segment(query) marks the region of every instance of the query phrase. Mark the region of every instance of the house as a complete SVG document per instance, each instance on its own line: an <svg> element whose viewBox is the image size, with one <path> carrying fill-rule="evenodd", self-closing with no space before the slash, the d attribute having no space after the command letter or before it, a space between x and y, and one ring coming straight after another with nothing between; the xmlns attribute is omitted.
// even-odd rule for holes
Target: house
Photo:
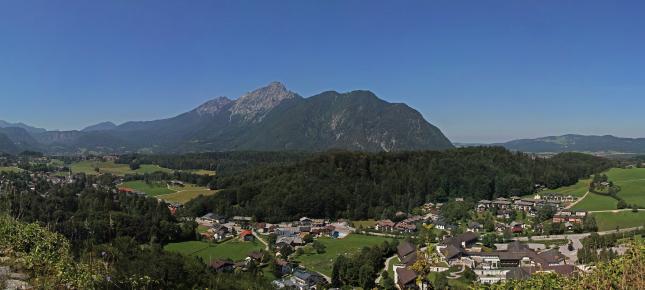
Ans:
<svg viewBox="0 0 645 290"><path fill-rule="evenodd" d="M477 211L481 212L485 211L490 208L492 207L492 202L488 200L480 200L477 205Z"/></svg>
<svg viewBox="0 0 645 290"><path fill-rule="evenodd" d="M397 284L399 287L399 289L418 289L416 282L417 276L416 272L413 271L409 269L401 267L400 267L396 269L397 279Z"/></svg>
<svg viewBox="0 0 645 290"><path fill-rule="evenodd" d="M405 222L400 222L395 225L395 229L400 232L407 233L411 233L415 231L416 231L417 228L415 224L413 224Z"/></svg>
<svg viewBox="0 0 645 290"><path fill-rule="evenodd" d="M302 270L295 270L293 273L294 282L299 286L304 288L302 289L310 289L317 285L323 285L327 284L327 280L319 274L314 272L310 272Z"/></svg>
<svg viewBox="0 0 645 290"><path fill-rule="evenodd" d="M453 225L448 223L441 217L439 217L435 222L435 228L442 230L446 230L448 231L456 229L456 226Z"/></svg>
<svg viewBox="0 0 645 290"><path fill-rule="evenodd" d="M468 248L472 247L477 241L478 240L478 236L476 233L472 232L467 232L460 235L453 237L448 238L443 240L442 244L445 245L454 245L455 247Z"/></svg>
<svg viewBox="0 0 645 290"><path fill-rule="evenodd" d="M510 225L511 231L513 233L519 233L523 232L524 228L524 224L522 223L513 221Z"/></svg>
<svg viewBox="0 0 645 290"><path fill-rule="evenodd" d="M215 224L207 232L211 233L214 240L220 241L224 239L229 235L230 231L226 226L219 224Z"/></svg>
<svg viewBox="0 0 645 290"><path fill-rule="evenodd" d="M252 251L254 252L250 252L247 256L247 259L249 259L259 263L262 261L263 261L265 253L257 251Z"/></svg>
<svg viewBox="0 0 645 290"><path fill-rule="evenodd" d="M468 231L473 232L480 232L478 231L483 230L483 226L476 222L472 221L467 224L468 230Z"/></svg>
<svg viewBox="0 0 645 290"><path fill-rule="evenodd" d="M386 220L381 220L377 221L375 225L375 229L378 231L391 231L394 229L395 223L392 221L388 219L384 219Z"/></svg>
<svg viewBox="0 0 645 290"><path fill-rule="evenodd" d="M232 219L233 222L239 225L244 226L249 225L252 220L252 217L240 216L234 216Z"/></svg>
<svg viewBox="0 0 645 290"><path fill-rule="evenodd" d="M232 272L234 268L234 263L233 263L229 261L221 260L218 260L214 261L209 264L210 268L211 268L217 272Z"/></svg>
<svg viewBox="0 0 645 290"><path fill-rule="evenodd" d="M282 275L286 275L292 273L293 269L293 265L289 262L286 260L279 258L275 260L275 263L280 274Z"/></svg>
<svg viewBox="0 0 645 290"><path fill-rule="evenodd" d="M554 223L564 223L569 222L571 223L582 224L588 212L580 211L562 210L554 215L552 221Z"/></svg>
<svg viewBox="0 0 645 290"><path fill-rule="evenodd" d="M397 247L397 255L402 264L404 264L408 266L410 266L416 262L417 258L417 251L416 246L411 243L408 241L402 241Z"/></svg>
<svg viewBox="0 0 645 290"><path fill-rule="evenodd" d="M253 234L251 230L242 230L240 233L240 239L242 239L244 241L253 241L254 239L254 238Z"/></svg>
<svg viewBox="0 0 645 290"><path fill-rule="evenodd" d="M500 209L510 209L512 204L508 199L501 197L500 197L492 201L492 206L497 208Z"/></svg>

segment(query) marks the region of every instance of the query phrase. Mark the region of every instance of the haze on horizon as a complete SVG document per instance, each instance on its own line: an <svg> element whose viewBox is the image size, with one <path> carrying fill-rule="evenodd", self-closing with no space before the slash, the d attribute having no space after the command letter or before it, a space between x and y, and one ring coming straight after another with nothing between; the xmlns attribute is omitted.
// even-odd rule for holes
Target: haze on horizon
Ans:
<svg viewBox="0 0 645 290"><path fill-rule="evenodd" d="M529 1L446 2L422 1L391 2L381 1L326 1L317 3L298 1L217 2L213 1L135 1L90 2L74 1L16 1L0 3L0 119L51 129L78 129L104 121L120 122L166 118L185 112L216 96L236 97L273 81L281 81L291 90L307 98L326 90L347 91L366 88L389 102L403 102L419 111L454 142L498 142L512 139L573 133L645 138L645 70L645 2L639 1Z"/></svg>

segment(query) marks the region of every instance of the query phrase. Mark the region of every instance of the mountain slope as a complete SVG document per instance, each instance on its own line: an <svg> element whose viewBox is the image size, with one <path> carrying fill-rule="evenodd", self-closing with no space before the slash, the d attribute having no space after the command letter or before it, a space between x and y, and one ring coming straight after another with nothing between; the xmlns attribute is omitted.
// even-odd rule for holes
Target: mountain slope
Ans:
<svg viewBox="0 0 645 290"><path fill-rule="evenodd" d="M509 142L498 144L512 150L527 152L565 152L569 151L588 152L610 152L633 153L645 153L645 138L622 138L609 135L601 136L595 136L575 135L571 134L569 135L542 137L544 138L514 140Z"/></svg>
<svg viewBox="0 0 645 290"><path fill-rule="evenodd" d="M19 152L19 148L11 141L11 139L4 134L0 132L0 153L4 153L15 154Z"/></svg>
<svg viewBox="0 0 645 290"><path fill-rule="evenodd" d="M46 131L45 129L33 127L22 123L11 123L1 120L0 121L0 128L2 128L15 127L24 129L28 132L34 134L38 133L42 133Z"/></svg>
<svg viewBox="0 0 645 290"><path fill-rule="evenodd" d="M268 85L245 94L236 100L220 97L206 102L193 110L171 118L151 121L127 122L117 126L111 123L103 123L91 126L79 131L56 131L33 134L36 139L53 153L62 153L91 151L100 152L142 152L173 153L244 150L285 150L318 151L337 149L372 151L431 150L444 149L454 147L440 130L426 121L420 113L404 104L393 104L382 100L369 91L357 91L346 93L326 92L306 99L289 90L282 83L274 82Z"/></svg>
<svg viewBox="0 0 645 290"><path fill-rule="evenodd" d="M102 122L97 124L89 126L81 130L83 132L102 131L115 129L118 126L111 122Z"/></svg>

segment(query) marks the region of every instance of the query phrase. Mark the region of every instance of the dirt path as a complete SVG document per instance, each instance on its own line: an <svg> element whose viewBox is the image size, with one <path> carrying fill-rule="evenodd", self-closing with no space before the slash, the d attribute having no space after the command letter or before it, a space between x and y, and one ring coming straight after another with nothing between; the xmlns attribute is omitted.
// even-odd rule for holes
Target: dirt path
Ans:
<svg viewBox="0 0 645 290"><path fill-rule="evenodd" d="M265 250L268 251L269 251L269 244L261 238L257 232L253 230L252 232L253 236L263 244L265 245Z"/></svg>
<svg viewBox="0 0 645 290"><path fill-rule="evenodd" d="M566 207L565 208L565 209L569 209L576 205L577 204L585 198L590 192L591 191L587 191L583 196L577 199L577 200Z"/></svg>

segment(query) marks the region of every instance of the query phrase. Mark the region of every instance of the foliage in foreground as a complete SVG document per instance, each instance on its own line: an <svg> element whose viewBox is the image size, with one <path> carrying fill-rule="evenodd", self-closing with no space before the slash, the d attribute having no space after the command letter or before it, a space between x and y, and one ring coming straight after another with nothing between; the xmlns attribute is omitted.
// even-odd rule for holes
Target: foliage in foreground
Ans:
<svg viewBox="0 0 645 290"><path fill-rule="evenodd" d="M537 274L526 280L513 280L502 283L489 286L485 285L477 285L474 289L489 289L493 290L512 289L610 289L645 289L645 244L643 241L633 242L628 251L623 256L606 263L600 263L591 271L575 277L568 278L549 273Z"/></svg>
<svg viewBox="0 0 645 290"><path fill-rule="evenodd" d="M97 282L103 279L101 264L97 263L92 264L75 262L71 254L69 241L59 234L51 232L36 224L25 224L6 216L0 216L0 248L5 255L11 256L21 263L27 270L32 271L35 277L33 281L38 288L61 288L90 289L95 287Z"/></svg>

